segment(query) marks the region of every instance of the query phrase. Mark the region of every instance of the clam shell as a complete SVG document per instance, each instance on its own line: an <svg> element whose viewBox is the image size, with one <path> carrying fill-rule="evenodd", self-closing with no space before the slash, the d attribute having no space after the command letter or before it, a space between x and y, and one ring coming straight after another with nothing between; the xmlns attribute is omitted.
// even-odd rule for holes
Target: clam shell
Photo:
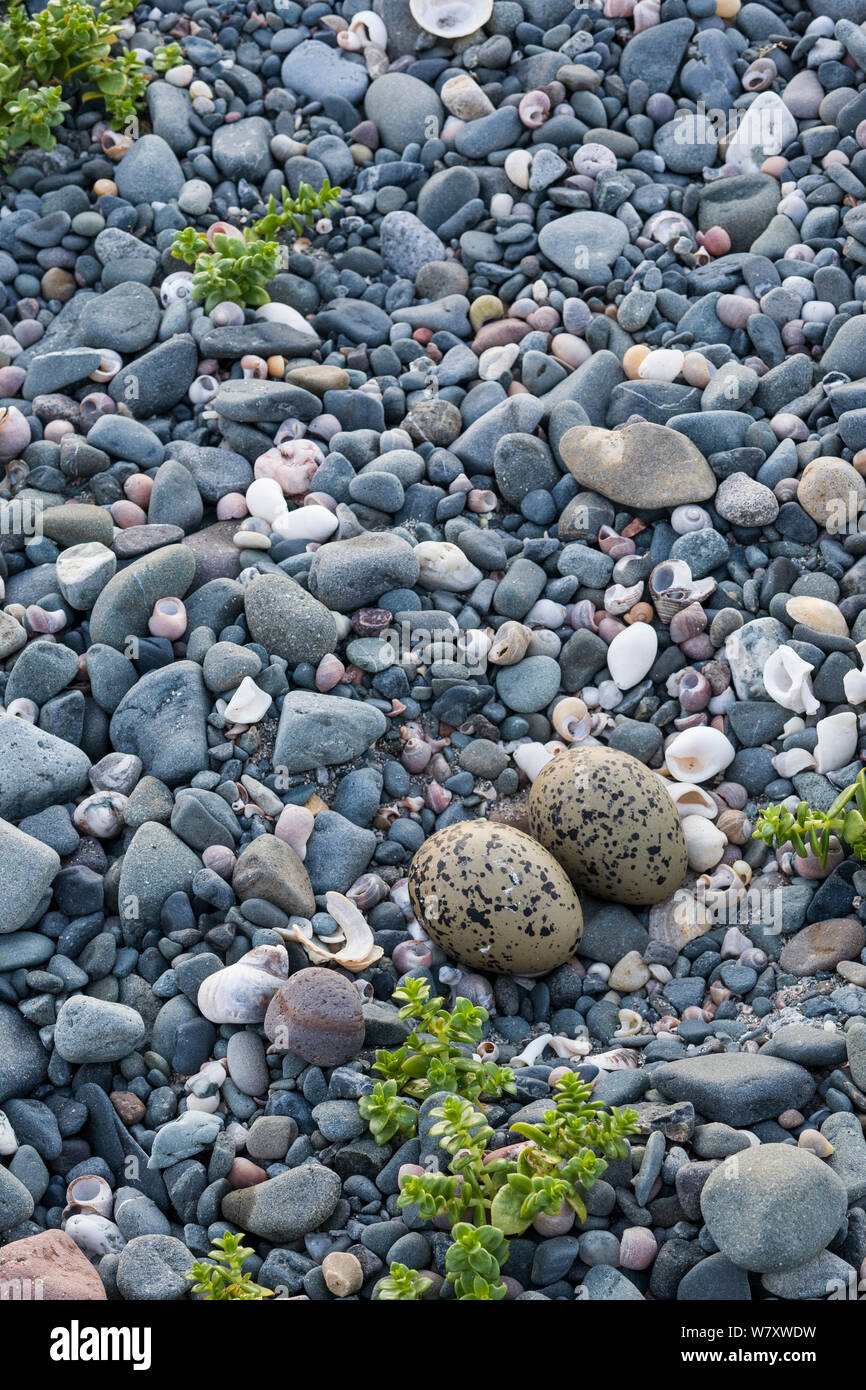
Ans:
<svg viewBox="0 0 866 1390"><path fill-rule="evenodd" d="M210 1021L217 1024L228 1023L259 1023L263 1021L271 999L279 987L288 977L288 955L284 947L269 945L255 947L234 964L226 967L205 979L200 986L197 998L198 1010Z"/></svg>

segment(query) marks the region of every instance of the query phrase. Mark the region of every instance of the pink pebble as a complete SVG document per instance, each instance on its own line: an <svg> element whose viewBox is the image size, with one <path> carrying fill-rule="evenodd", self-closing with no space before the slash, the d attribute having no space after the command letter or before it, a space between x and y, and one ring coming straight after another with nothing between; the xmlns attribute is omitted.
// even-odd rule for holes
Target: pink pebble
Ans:
<svg viewBox="0 0 866 1390"><path fill-rule="evenodd" d="M217 503L216 512L218 520L225 521L245 518L248 514L248 509L245 497L236 491L223 495Z"/></svg>
<svg viewBox="0 0 866 1390"><path fill-rule="evenodd" d="M125 529L146 524L147 518L145 511L132 501L121 499L110 506L109 511L116 525L121 529Z"/></svg>
<svg viewBox="0 0 866 1390"><path fill-rule="evenodd" d="M26 375L25 369L11 365L0 368L0 396L4 397L17 395L20 390Z"/></svg>
<svg viewBox="0 0 866 1390"><path fill-rule="evenodd" d="M44 440L54 443L59 443L63 436L75 432L72 423L68 421L57 419L47 423L44 428Z"/></svg>
<svg viewBox="0 0 866 1390"><path fill-rule="evenodd" d="M154 480L147 475L139 473L131 476L125 481L123 490L126 498L131 502L144 509L148 508Z"/></svg>

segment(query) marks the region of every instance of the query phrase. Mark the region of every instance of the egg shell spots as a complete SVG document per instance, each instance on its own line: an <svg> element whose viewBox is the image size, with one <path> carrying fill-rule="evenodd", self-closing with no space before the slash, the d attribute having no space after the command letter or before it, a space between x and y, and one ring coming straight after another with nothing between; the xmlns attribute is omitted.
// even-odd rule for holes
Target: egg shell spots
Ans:
<svg viewBox="0 0 866 1390"><path fill-rule="evenodd" d="M652 772L630 755L598 746L566 750L549 761L534 780L529 796L529 823L532 834L555 856L575 884L592 892L595 896L629 905L649 905L669 898L682 884L687 868L687 850L681 823L673 801Z"/></svg>
<svg viewBox="0 0 866 1390"><path fill-rule="evenodd" d="M408 889L417 920L436 943L462 964L494 973L538 975L555 968L573 956L582 935L583 921L579 899L565 872L551 855L526 833L507 825L478 820L451 825L433 834L416 853L409 868Z"/></svg>

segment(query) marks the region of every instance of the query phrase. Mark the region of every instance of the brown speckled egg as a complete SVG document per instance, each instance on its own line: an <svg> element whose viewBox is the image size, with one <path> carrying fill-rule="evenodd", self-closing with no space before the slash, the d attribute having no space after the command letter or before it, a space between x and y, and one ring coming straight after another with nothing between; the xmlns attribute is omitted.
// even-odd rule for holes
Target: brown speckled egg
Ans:
<svg viewBox="0 0 866 1390"><path fill-rule="evenodd" d="M532 784L529 801L530 831L565 868L573 882L596 896L629 905L653 904L670 897L681 885L688 865L684 833L673 801L655 775L629 754L598 746L573 748L557 755L543 767Z"/></svg>
<svg viewBox="0 0 866 1390"><path fill-rule="evenodd" d="M529 835L511 826L480 820L460 822L434 833L416 853L409 868L408 889L417 920L449 956L470 967L494 973L538 975L555 968L573 956L582 933L583 922L579 899L567 876L556 860Z"/></svg>

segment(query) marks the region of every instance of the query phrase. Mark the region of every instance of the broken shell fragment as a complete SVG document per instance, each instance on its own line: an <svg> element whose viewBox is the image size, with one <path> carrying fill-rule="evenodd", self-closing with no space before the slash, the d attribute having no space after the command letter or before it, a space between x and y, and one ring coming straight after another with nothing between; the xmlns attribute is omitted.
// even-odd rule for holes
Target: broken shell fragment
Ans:
<svg viewBox="0 0 866 1390"><path fill-rule="evenodd" d="M734 760L735 750L727 737L721 731L705 725L687 729L676 735L668 745L665 752L666 765L674 778L684 782L698 783L705 782L726 768Z"/></svg>

